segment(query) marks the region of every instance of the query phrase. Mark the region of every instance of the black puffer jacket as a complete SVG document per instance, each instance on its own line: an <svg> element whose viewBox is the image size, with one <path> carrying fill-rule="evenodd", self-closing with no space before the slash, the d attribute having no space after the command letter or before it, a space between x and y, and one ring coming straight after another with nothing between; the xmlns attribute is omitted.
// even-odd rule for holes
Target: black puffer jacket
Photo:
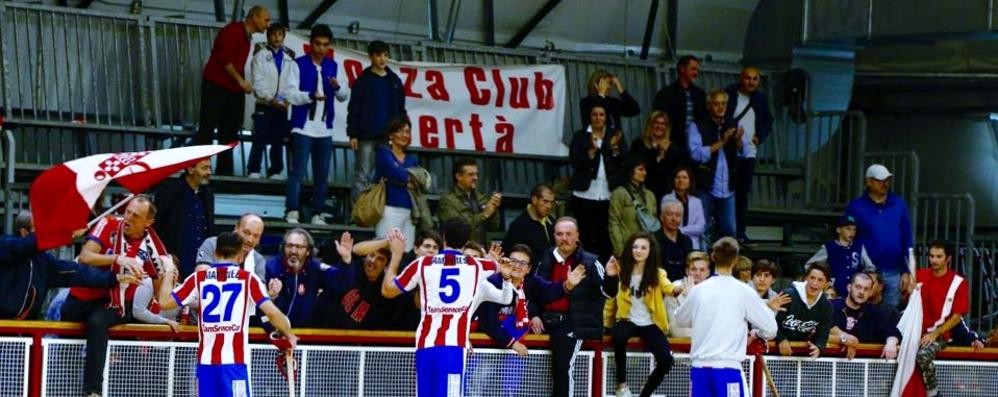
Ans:
<svg viewBox="0 0 998 397"><path fill-rule="evenodd" d="M619 285L619 280L618 276L606 277L602 263L600 264L596 255L585 251L580 247L572 254L574 266L581 264L586 266L586 278L569 295L569 310L568 317L575 335L583 339L599 339L602 335L602 313L606 298L613 298L617 293ZM556 247L545 252L535 272L538 276L550 281L553 268L559 263L555 256ZM532 316L541 316L544 311L542 306L532 306L529 310Z"/></svg>

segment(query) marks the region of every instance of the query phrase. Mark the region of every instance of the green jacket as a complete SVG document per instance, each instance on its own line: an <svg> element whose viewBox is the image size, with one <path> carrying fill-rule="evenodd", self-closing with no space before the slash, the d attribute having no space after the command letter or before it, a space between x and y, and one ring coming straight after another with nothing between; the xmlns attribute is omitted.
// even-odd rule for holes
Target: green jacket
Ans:
<svg viewBox="0 0 998 397"><path fill-rule="evenodd" d="M643 201L644 205L654 216L658 218L658 207L653 193L642 186L640 190L634 189L633 185L629 184L615 188L610 197L609 218L609 232L614 254L619 257L623 251L623 247L627 239L634 233L642 230L635 211L634 198Z"/></svg>
<svg viewBox="0 0 998 397"><path fill-rule="evenodd" d="M455 185L450 192L446 193L440 197L439 202L438 218L441 223L454 218L461 218L471 226L471 231L470 240L478 242L487 247L489 242L486 238L486 230L499 230L499 222L498 209L487 219L482 212L489 200L491 196L480 192L476 190L472 193L482 210L475 212L468 204L465 193L460 188Z"/></svg>

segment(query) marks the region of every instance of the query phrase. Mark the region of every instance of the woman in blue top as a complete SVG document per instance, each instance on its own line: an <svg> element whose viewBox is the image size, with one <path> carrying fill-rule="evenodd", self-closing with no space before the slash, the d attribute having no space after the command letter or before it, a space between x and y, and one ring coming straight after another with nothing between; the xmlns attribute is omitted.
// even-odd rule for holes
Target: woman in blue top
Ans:
<svg viewBox="0 0 998 397"><path fill-rule="evenodd" d="M412 221L411 212L414 204L408 190L410 179L409 168L419 166L417 157L407 154L407 148L412 141L411 132L411 125L407 117L402 116L391 119L387 124L387 144L378 147L375 156L375 181L385 178L386 184L386 194L384 215L374 228L377 238L384 238L392 227L398 227L406 236L406 251L411 250L415 235L415 227Z"/></svg>

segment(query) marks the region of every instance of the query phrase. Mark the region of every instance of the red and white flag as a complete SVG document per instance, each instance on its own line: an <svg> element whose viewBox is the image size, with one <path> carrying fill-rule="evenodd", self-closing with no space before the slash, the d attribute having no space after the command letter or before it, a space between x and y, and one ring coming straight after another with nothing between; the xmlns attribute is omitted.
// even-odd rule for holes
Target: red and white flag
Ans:
<svg viewBox="0 0 998 397"><path fill-rule="evenodd" d="M201 145L152 151L94 155L70 161L50 168L37 177L30 188L30 201L36 232L37 245L40 250L50 249L71 243L73 232L87 227L90 211L103 190L113 180L134 194L139 194L173 174L203 159L232 148L230 145Z"/></svg>
<svg viewBox="0 0 998 397"><path fill-rule="evenodd" d="M911 283L916 283L905 310L897 326L902 335L902 340L900 344L900 350L897 361L898 365L890 397L923 397L927 395L921 372L916 366L916 357L920 346L923 327L923 313L921 291L921 284L917 284L916 276L916 265L913 248L909 248L908 257L908 269L912 279Z"/></svg>

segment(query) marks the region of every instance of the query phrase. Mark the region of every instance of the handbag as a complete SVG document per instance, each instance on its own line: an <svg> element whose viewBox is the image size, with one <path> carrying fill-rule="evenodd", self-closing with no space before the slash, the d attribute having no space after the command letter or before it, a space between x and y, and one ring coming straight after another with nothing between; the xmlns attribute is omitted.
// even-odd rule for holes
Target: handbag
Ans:
<svg viewBox="0 0 998 397"><path fill-rule="evenodd" d="M380 221L384 214L386 195L386 185L383 179L378 182L370 185L360 193L352 209L351 214L352 221L359 226L364 227L371 227L375 225Z"/></svg>
<svg viewBox="0 0 998 397"><path fill-rule="evenodd" d="M625 188L632 199L637 219L642 230L651 233L655 233L661 229L661 224L660 220L650 213L650 212L642 202L636 198L630 190L625 187Z"/></svg>

